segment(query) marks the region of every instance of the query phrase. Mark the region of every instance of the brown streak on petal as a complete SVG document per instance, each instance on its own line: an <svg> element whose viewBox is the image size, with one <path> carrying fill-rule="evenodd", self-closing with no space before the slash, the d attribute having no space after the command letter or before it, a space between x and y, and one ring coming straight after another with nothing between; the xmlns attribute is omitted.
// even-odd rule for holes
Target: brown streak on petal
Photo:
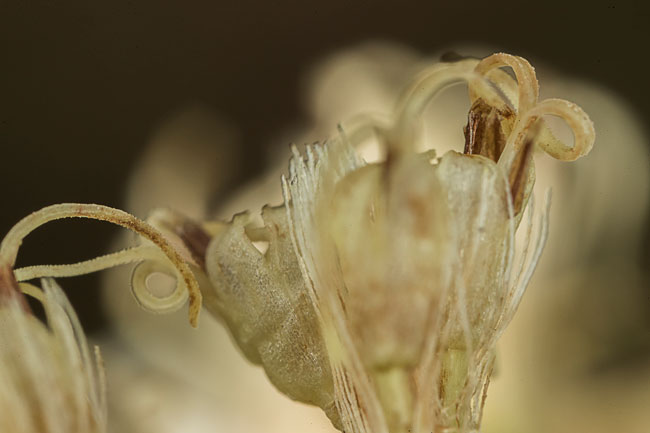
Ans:
<svg viewBox="0 0 650 433"><path fill-rule="evenodd" d="M337 290L337 296L339 300L341 308L344 314L347 316L347 309L346 304L340 290Z"/></svg>
<svg viewBox="0 0 650 433"><path fill-rule="evenodd" d="M489 371L483 390L481 398L480 409L482 413L487 398L487 394L494 368L494 361L492 361L490 367L489 366Z"/></svg>
<svg viewBox="0 0 650 433"><path fill-rule="evenodd" d="M383 165L382 176L382 184L386 192L390 190L391 177L393 170L396 165L397 156L395 153L394 147L388 143L387 144L386 158Z"/></svg>
<svg viewBox="0 0 650 433"><path fill-rule="evenodd" d="M510 190L512 195L513 207L516 216L521 210L524 202L525 182L528 173L528 169L532 156L534 145L534 138L528 137L524 143L522 151L518 153L513 163L511 171L509 175L509 180Z"/></svg>
<svg viewBox="0 0 650 433"><path fill-rule="evenodd" d="M360 400L358 391L355 384L350 379L347 369L343 368L343 374L345 378L344 380L348 385L354 396L354 405L358 408L363 420L364 424L368 417L367 409L365 403Z"/></svg>
<svg viewBox="0 0 650 433"><path fill-rule="evenodd" d="M413 218L413 225L414 231L418 236L423 238L428 236L431 226L431 217L428 204L420 196L408 195L406 201L409 211Z"/></svg>

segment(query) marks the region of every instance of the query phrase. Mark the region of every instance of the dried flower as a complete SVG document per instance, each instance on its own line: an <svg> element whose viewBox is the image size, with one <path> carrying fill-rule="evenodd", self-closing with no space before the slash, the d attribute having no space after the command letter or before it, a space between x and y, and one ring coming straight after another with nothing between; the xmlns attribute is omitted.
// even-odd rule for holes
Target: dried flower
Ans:
<svg viewBox="0 0 650 433"><path fill-rule="evenodd" d="M546 212L542 213L532 251L533 201L529 200L534 182L533 151L537 146L558 159L573 160L588 152L595 138L590 120L577 106L562 100L537 101L537 83L533 69L524 59L499 53L482 61L468 60L436 66L422 74L405 94L392 118L362 118L343 128L339 137L326 145L306 148L306 158L294 149L289 178L283 181L285 205L262 210L263 226L256 226L248 213L236 215L231 223L214 228L211 242L195 251L204 258L204 268L212 285L201 286L208 309L225 320L241 349L251 361L263 365L271 381L289 397L320 406L339 429L348 432L468 432L478 430L494 357L493 348L515 311L541 252L547 234ZM458 81L468 81L473 104L466 129L465 153L450 152L438 159L433 152L414 154L423 109L437 91ZM387 147L386 161L366 166L357 156L353 146L373 131ZM540 119L548 113L563 118L574 131L575 143L571 148L555 139ZM515 249L515 233L526 207L530 216L523 248ZM501 66L512 66L517 82L502 70ZM255 242L269 243L265 253L256 248Z"/></svg>
<svg viewBox="0 0 650 433"><path fill-rule="evenodd" d="M593 124L580 108L559 98L539 102L535 72L525 59L500 53L481 61L470 59L435 66L419 75L390 116L362 116L342 125L339 136L327 144L307 147L304 156L294 148L289 177L282 180L284 205L262 209L262 226L248 213L235 215L230 223L196 223L166 209L154 213L147 223L121 211L96 205L58 205L38 211L17 224L0 245L0 269L5 269L4 287L30 278L71 276L125 263L145 261L133 273L134 294L144 308L158 313L178 308L189 298L191 323L196 326L202 298L208 310L223 320L248 359L263 366L273 385L291 398L322 407L336 427L348 433L478 432L494 358L494 345L514 315L546 240L549 199L536 219L531 198L534 181L533 153L538 147L557 159L574 160L590 151L594 138ZM70 217L83 217L109 221L133 230L149 240L140 246L72 265L13 269L19 244L25 235L48 220ZM467 81L472 104L465 129L465 153L450 152L437 159L433 151L416 154L425 106L440 89L460 81ZM386 147L385 161L366 165L354 148L372 133ZM562 117L573 130L575 141L571 148L553 137L541 118L546 115ZM148 291L147 278L157 271L176 277L177 285L170 295L159 297ZM529 217L522 246L515 245L515 234L525 212ZM498 68L506 66L512 69L517 80Z"/></svg>

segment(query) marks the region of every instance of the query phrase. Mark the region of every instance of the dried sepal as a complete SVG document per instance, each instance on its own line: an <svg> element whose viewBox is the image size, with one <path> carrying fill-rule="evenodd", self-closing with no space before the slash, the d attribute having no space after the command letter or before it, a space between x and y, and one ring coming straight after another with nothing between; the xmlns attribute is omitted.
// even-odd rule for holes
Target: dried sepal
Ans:
<svg viewBox="0 0 650 433"><path fill-rule="evenodd" d="M333 417L337 416L332 393L332 377L322 337L309 300L304 288L304 284L293 249L284 208L265 207L262 212L263 227L256 227L248 214L238 214L215 235L206 253L205 260L208 275L212 284L218 290L205 292L205 304L209 311L227 322L237 343L250 361L263 365L269 377L276 387L293 399L320 406ZM268 249L262 253L253 242L268 242Z"/></svg>

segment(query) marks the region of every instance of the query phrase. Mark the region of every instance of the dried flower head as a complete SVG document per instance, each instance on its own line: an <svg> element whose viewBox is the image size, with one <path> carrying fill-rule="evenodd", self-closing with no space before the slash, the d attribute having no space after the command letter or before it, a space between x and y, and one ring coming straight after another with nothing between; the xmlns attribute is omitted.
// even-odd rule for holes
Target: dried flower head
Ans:
<svg viewBox="0 0 650 433"><path fill-rule="evenodd" d="M145 222L123 212L96 205L57 205L34 213L14 227L0 245L0 267L20 281L43 276L58 277L76 275L126 263L142 262L133 273L133 291L141 305L148 310L162 312L178 308L189 298L191 323L196 326L202 298L209 311L223 320L249 361L262 365L273 384L290 398L322 407L336 427L348 433L478 432L494 358L494 346L513 316L542 251L547 233L549 194L541 212L535 213L531 197L535 178L533 156L537 148L560 160L573 160L589 152L595 138L592 123L580 107L560 99L538 100L538 86L533 68L521 57L497 54L482 60L468 59L437 65L423 72L405 92L394 113L387 116L365 115L343 124L338 137L324 145L307 146L304 156L294 147L287 178L282 178L284 205L263 208L261 226L249 212L235 215L230 223L196 223L170 210L158 210ZM73 265L13 269L19 244L25 235L48 220L70 217L105 219L133 230L147 239L141 246ZM415 153L422 136L422 112L436 93L455 82L467 82L471 103L463 153L452 151L438 158L433 151ZM555 139L543 122L543 115L559 116L572 128L575 140L572 148ZM385 147L386 158L380 163L366 164L354 149L370 135ZM147 278L157 271L173 276L178 283L170 295L157 296L148 290ZM522 244L516 246L516 231L526 212L528 217ZM515 78L499 68L511 67Z"/></svg>
<svg viewBox="0 0 650 433"><path fill-rule="evenodd" d="M271 381L291 398L321 406L336 426L345 432L468 432L478 430L486 392L493 365L495 343L514 314L543 247L548 226L545 210L535 223L531 194L534 181L533 151L539 147L557 159L572 160L588 152L594 140L593 124L579 107L560 99L537 101L537 81L532 67L522 58L498 53L481 61L469 59L435 66L422 74L406 92L392 117L362 117L343 126L339 137L322 146L307 147L305 157L294 148L288 179L283 180L285 205L262 209L263 226L257 226L248 213L236 215L230 223L212 228L212 240L197 250L211 284L201 286L208 310L224 319L242 350L251 361L263 365ZM469 84L471 102L464 153L450 152L438 159L432 151L418 154L414 151L421 127L420 114L437 91L460 80ZM364 164L353 148L372 131L385 146L387 157L382 163ZM575 143L571 148L555 139L542 121L544 114L562 117L574 131ZM529 216L523 247L515 248L515 232L527 208ZM513 68L516 80L500 69L503 65ZM257 242L269 243L264 253L255 246Z"/></svg>

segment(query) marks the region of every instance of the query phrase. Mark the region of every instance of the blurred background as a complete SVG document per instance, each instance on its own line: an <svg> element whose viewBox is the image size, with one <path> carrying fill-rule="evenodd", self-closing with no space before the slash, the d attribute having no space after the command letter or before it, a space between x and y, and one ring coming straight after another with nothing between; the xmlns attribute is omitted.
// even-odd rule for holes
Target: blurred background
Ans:
<svg viewBox="0 0 650 433"><path fill-rule="evenodd" d="M31 211L56 202L94 202L127 209L144 218L152 206L168 205L197 217L228 215L259 203L278 203L278 174L288 159L288 143L325 139L337 122L365 107L388 107L412 73L450 49L473 56L499 50L525 56L537 67L542 91L580 103L594 120L598 136L594 154L574 168L553 161L540 163L541 184L556 184L552 240L511 331L504 338L499 372L488 401L485 432L650 431L650 313L648 204L650 91L644 66L650 7L641 2L544 3L464 1L258 2L6 1L0 2L0 98L0 142L4 199L0 220L2 233ZM132 310L127 287L121 288L123 299L100 294L101 274L62 281L89 335L99 339L111 338L106 350L115 352L113 387L148 402L140 411L162 412L157 395L178 394L168 405L177 410L201 379L175 373L180 360L161 361L170 340L151 337L168 324ZM22 248L18 264L69 263L116 248L119 230L101 223L68 221L54 223L30 236ZM278 417L272 389L263 391L265 411L253 415L234 403L251 397L244 386L263 386L264 376L231 352L233 363L219 366L239 374L208 376L215 389L203 389L201 408L191 407L197 420L215 416L214 407L222 407L223 418ZM170 431L258 431L256 422L189 427L187 413L183 429L175 430L172 422L156 420ZM113 402L113 425L128 431L153 431L152 425L137 427L139 415ZM328 424L287 410L306 424L262 423L269 431L299 431L314 422L325 432ZM216 334L227 346L227 336L209 321L203 334L187 342L189 351L202 346ZM226 349L205 351L205 362L195 371L207 372ZM245 390L235 396L217 392L217 384ZM455 133L465 123L460 106ZM245 186L261 176L256 188Z"/></svg>

